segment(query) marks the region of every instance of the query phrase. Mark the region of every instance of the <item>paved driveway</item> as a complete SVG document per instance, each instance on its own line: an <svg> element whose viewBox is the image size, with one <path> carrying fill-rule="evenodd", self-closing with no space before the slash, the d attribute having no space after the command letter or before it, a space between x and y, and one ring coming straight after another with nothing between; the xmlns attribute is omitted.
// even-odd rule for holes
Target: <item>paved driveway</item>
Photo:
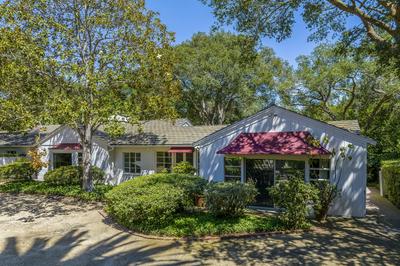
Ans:
<svg viewBox="0 0 400 266"><path fill-rule="evenodd" d="M99 211L100 207L92 204L82 203L70 199L48 198L41 196L0 194L0 265L124 265L149 264L153 265L168 264L198 265L203 264L285 264L289 263L332 264L359 264L400 265L400 239L399 232L382 223L374 214L364 219L352 220L336 219L334 223L330 223L311 232L296 234L280 235L258 238L235 239L219 241L180 241L147 239L131 234L113 226Z"/></svg>

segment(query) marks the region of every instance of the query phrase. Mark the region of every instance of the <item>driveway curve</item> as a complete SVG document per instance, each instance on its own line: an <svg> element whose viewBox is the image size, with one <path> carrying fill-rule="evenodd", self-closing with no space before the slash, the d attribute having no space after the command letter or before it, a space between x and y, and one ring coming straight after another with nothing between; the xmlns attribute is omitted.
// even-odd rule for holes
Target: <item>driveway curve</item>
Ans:
<svg viewBox="0 0 400 266"><path fill-rule="evenodd" d="M400 265L400 233L380 221L374 213L363 219L333 219L325 225L316 227L313 231L304 233L275 235L266 237L203 241L178 241L149 239L132 234L114 225L104 216L100 205L81 202L74 199L33 195L24 195L0 194L0 265L144 265L188 265L287 264L309 263L314 264L359 264Z"/></svg>

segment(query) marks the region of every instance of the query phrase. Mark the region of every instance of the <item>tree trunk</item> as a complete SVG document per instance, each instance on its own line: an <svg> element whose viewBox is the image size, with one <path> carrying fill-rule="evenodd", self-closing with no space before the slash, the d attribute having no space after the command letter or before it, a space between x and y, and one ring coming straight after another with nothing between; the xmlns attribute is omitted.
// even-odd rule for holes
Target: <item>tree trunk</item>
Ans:
<svg viewBox="0 0 400 266"><path fill-rule="evenodd" d="M83 175L82 186L85 191L92 191L93 189L93 185L91 171L91 166L92 144L92 130L91 126L86 126L84 130L84 138L81 140L83 152L82 157Z"/></svg>

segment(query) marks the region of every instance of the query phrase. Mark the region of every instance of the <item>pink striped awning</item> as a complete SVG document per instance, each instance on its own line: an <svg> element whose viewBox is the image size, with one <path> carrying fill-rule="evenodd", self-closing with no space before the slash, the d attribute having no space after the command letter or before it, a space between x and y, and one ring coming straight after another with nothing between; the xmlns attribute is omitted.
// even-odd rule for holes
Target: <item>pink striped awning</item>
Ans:
<svg viewBox="0 0 400 266"><path fill-rule="evenodd" d="M58 144L53 147L52 148L52 149L67 150L81 150L82 148L81 144L77 143L60 143L62 144Z"/></svg>
<svg viewBox="0 0 400 266"><path fill-rule="evenodd" d="M310 140L314 139L308 131L296 131L294 132L270 132L248 133L241 133L225 147L217 152L217 154L246 155L329 155L331 152L320 146L318 147L312 144Z"/></svg>

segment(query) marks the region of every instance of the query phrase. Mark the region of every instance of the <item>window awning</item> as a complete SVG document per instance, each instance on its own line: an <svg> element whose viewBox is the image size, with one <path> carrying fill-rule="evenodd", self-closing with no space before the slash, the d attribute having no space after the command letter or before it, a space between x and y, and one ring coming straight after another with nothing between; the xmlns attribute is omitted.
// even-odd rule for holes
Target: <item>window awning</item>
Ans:
<svg viewBox="0 0 400 266"><path fill-rule="evenodd" d="M314 140L312 136L308 131L296 131L294 132L270 132L248 133L241 133L225 147L217 152L217 154L246 155L330 155L329 151L322 147L318 147L312 144L310 140Z"/></svg>
<svg viewBox="0 0 400 266"><path fill-rule="evenodd" d="M192 153L193 151L193 147L171 147L168 152L171 153Z"/></svg>
<svg viewBox="0 0 400 266"><path fill-rule="evenodd" d="M60 143L62 144L58 144L52 147L52 149L65 150L81 150L82 148L81 144L77 143Z"/></svg>

